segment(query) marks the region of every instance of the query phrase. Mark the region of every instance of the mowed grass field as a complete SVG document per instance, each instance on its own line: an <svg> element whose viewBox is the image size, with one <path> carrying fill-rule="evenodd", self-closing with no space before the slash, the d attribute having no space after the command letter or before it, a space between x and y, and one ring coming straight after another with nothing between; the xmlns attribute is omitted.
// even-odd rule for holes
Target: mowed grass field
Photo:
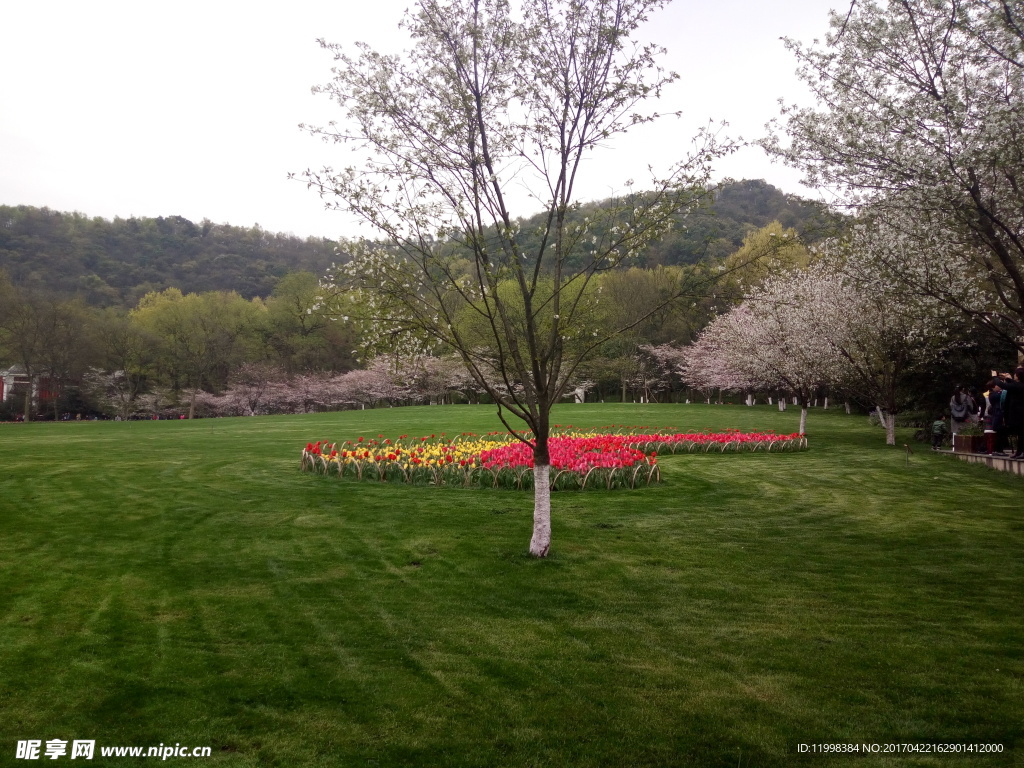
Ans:
<svg viewBox="0 0 1024 768"><path fill-rule="evenodd" d="M498 429L492 408L454 406L390 409L317 415L160 422L0 425L0 765L14 764L18 739L97 740L96 765L138 765L151 760L99 758L99 746L210 745L211 759L170 758L167 762L243 766L913 766L1022 765L1024 757L1024 480L942 456L917 443L910 461L862 416L812 409L806 453L662 456L663 484L645 490L554 494L552 556L539 562L526 554L531 531L531 493L365 484L299 472L298 455L307 441ZM795 431L798 410L699 405L566 405L555 416L562 424ZM798 744L1002 744L1000 754L829 757L799 753Z"/></svg>

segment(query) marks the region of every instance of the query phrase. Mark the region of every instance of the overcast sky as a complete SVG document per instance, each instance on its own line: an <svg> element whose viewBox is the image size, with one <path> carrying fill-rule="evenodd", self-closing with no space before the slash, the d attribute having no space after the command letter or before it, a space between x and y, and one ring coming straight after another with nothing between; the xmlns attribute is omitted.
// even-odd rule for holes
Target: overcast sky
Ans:
<svg viewBox="0 0 1024 768"><path fill-rule="evenodd" d="M308 236L371 235L337 213L324 211L320 199L287 173L347 161L347 154L298 130L298 123L321 123L341 116L326 97L310 95L310 86L327 81L332 58L314 42L319 36L340 43L362 40L389 52L402 47L396 25L411 0L296 0L274 4L231 0L178 0L168 3L115 0L26 2L6 4L0 39L0 204L24 204L105 217L181 216ZM653 17L644 35L670 49L666 65L682 76L657 106L659 112L684 111L684 117L607 150L591 168L587 198L605 197L633 175L639 184L646 164L671 161L684 151L695 128L710 119L729 121L729 133L751 139L763 135L765 122L778 114L778 99L807 104L809 96L794 76L795 62L780 41L782 35L806 41L825 36L828 9L842 5L832 0L679 0ZM811 194L798 185L799 173L770 162L760 150L749 148L720 163L717 178L763 178L788 192Z"/></svg>

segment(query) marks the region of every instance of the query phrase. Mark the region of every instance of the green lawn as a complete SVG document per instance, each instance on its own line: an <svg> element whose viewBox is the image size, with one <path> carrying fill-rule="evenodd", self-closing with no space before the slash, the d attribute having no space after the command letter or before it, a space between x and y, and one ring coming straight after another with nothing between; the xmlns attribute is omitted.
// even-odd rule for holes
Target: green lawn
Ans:
<svg viewBox="0 0 1024 768"><path fill-rule="evenodd" d="M298 454L308 440L494 430L499 424L488 407L453 406L374 410L336 414L194 421L0 425L0 764L38 764L14 759L18 739L95 739L98 745L152 746L175 743L213 747L212 760L171 759L167 762L246 766L547 766L1022 765L1024 727L1024 480L941 456L918 444L910 461L862 416L812 409L806 453L662 456L663 484L646 490L555 494L552 557L539 562L527 557L533 499L526 493L364 484L298 472ZM631 424L698 429L794 430L800 413L764 407L685 405L587 405L562 407L554 420L579 425ZM798 743L1002 743L1001 756L799 758ZM102 760L91 765L140 765L140 759Z"/></svg>

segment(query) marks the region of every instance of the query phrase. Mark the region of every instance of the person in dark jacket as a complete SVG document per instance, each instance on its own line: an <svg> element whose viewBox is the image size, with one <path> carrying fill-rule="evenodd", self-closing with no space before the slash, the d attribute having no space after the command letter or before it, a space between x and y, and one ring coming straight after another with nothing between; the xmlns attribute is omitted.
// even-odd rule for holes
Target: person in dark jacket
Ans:
<svg viewBox="0 0 1024 768"><path fill-rule="evenodd" d="M986 412L986 429L993 433L993 438L989 442L989 455L1004 453L1007 440L1003 406L1005 398L1005 394L1002 389L1003 380L999 378L993 378L988 385L988 406Z"/></svg>
<svg viewBox="0 0 1024 768"><path fill-rule="evenodd" d="M1016 449L1011 458L1018 459L1024 459L1024 366L1016 368L1012 378L1006 373L1000 375L1001 388L1005 393L1002 416L1006 434L1016 438Z"/></svg>

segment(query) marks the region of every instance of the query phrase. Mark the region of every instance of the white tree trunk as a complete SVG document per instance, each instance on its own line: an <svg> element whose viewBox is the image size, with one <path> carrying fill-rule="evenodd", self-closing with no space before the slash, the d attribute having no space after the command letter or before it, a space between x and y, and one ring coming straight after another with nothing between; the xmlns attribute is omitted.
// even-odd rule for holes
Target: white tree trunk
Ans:
<svg viewBox="0 0 1024 768"><path fill-rule="evenodd" d="M876 406L876 411L881 425L885 428L886 434L886 445L896 445L895 434L895 414L887 413L880 406Z"/></svg>
<svg viewBox="0 0 1024 768"><path fill-rule="evenodd" d="M847 415L850 415L852 412L851 404L847 401L845 404L845 411Z"/></svg>
<svg viewBox="0 0 1024 768"><path fill-rule="evenodd" d="M536 557L546 557L550 548L551 534L550 493L550 465L534 465L534 497L535 501L533 534L530 546L530 554Z"/></svg>
<svg viewBox="0 0 1024 768"><path fill-rule="evenodd" d="M800 426L799 429L799 434L803 435L806 434L806 423L808 408L805 406L801 408Z"/></svg>
<svg viewBox="0 0 1024 768"><path fill-rule="evenodd" d="M828 397L824 397L824 410L828 410L829 406L829 402Z"/></svg>

